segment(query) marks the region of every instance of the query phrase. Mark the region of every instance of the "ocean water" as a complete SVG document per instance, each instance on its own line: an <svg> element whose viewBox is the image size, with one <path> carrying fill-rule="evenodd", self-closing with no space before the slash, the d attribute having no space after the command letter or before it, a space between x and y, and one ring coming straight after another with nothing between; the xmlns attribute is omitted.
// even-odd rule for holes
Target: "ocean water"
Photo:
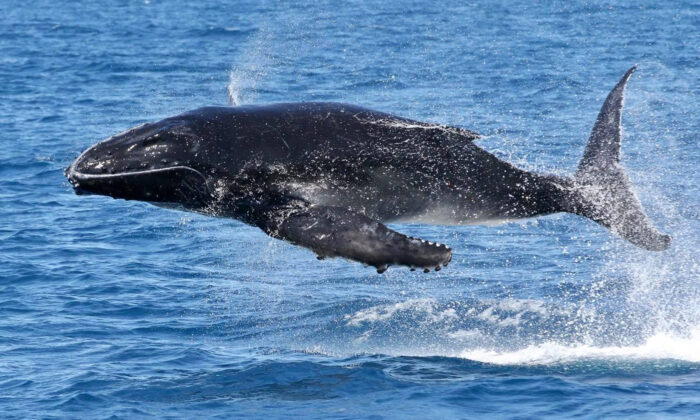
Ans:
<svg viewBox="0 0 700 420"><path fill-rule="evenodd" d="M235 418L239 417L302 418L697 418L700 412L700 147L700 5L694 1L587 2L463 1L330 2L212 1L19 2L0 0L0 331L0 418ZM458 125L484 134L480 146L527 169L564 175L574 171L602 101L621 75L634 64L639 65L629 84L624 118L623 161L651 218L675 239L669 251L656 253L636 249L590 221L568 214L490 226L393 225L399 231L452 245L454 262L439 273L424 274L393 268L381 276L359 264L338 260L317 261L311 252L267 237L260 231L233 220L209 218L106 197L73 195L62 171L86 147L125 128L201 106L289 101L343 101L422 120Z"/></svg>

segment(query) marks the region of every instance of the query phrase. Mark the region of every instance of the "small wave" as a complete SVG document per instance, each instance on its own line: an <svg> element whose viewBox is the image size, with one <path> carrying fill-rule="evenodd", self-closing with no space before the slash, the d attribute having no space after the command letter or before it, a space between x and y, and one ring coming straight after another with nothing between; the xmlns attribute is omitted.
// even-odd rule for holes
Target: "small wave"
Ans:
<svg viewBox="0 0 700 420"><path fill-rule="evenodd" d="M390 304L373 306L345 316L346 325L355 327L388 321L394 318L409 315L424 315L427 321L432 323L463 320L467 318L477 319L488 324L504 326L513 326L520 325L522 318L529 316L534 316L545 319L551 316L569 316L573 314L579 315L583 312L588 313L579 307L575 312L572 308L556 307L539 300L507 298L499 300L487 301L466 305L456 302L440 304L437 300L430 298L410 299L406 301ZM460 308L459 312L454 308Z"/></svg>
<svg viewBox="0 0 700 420"><path fill-rule="evenodd" d="M203 37L213 36L218 37L244 37L253 34L258 30L255 28L227 27L222 27L210 26L205 29L199 29L191 31L192 36Z"/></svg>
<svg viewBox="0 0 700 420"><path fill-rule="evenodd" d="M430 322L438 322L457 318L456 311L452 308L448 308L443 310L439 310L437 301L433 299L414 299L394 304L375 306L359 311L352 315L347 315L345 318L348 326L360 326L364 324L369 324L387 320L402 312L417 313L421 313L426 315Z"/></svg>
<svg viewBox="0 0 700 420"><path fill-rule="evenodd" d="M700 352L696 349L700 348L700 326L698 326L689 337L682 337L672 334L659 333L647 339L643 344L636 346L618 346L600 347L582 344L573 346L554 342L548 342L527 347L516 351L502 352L496 350L476 349L463 351L459 356L463 358L475 361L500 365L546 365L590 359L620 359L653 360L671 359L695 363L700 363Z"/></svg>

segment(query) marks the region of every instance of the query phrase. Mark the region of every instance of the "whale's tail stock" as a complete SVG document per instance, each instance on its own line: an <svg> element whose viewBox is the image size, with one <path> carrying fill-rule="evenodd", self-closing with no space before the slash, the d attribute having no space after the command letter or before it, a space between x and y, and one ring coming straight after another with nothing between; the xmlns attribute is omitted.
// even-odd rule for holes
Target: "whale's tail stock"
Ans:
<svg viewBox="0 0 700 420"><path fill-rule="evenodd" d="M572 188L565 207L567 211L592 219L637 246L648 250L661 251L667 249L671 242L671 237L658 231L645 213L640 201L634 192L632 184L625 170L619 163L621 146L621 116L623 105L625 86L636 67L631 67L607 97L600 111L592 131L582 159L574 176Z"/></svg>

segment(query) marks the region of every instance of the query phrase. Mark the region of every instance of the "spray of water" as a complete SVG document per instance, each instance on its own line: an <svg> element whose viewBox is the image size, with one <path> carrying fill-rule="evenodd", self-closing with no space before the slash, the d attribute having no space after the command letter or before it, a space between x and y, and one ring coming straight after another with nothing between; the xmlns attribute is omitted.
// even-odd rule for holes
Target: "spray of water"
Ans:
<svg viewBox="0 0 700 420"><path fill-rule="evenodd" d="M257 33L244 47L242 52L236 62L232 67L229 73L229 82L227 86L227 101L230 106L237 106L252 102L256 99L257 95L258 85L268 74L270 68L274 63L274 58L270 52L271 50L270 45L273 38L269 28L263 27Z"/></svg>

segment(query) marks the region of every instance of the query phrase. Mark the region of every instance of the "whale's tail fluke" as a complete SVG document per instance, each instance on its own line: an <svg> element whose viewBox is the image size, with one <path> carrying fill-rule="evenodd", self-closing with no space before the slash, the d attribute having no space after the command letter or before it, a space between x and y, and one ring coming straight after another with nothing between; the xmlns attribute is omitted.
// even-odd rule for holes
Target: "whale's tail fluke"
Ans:
<svg viewBox="0 0 700 420"><path fill-rule="evenodd" d="M660 251L669 248L672 237L660 233L654 226L643 210L641 203L635 193L631 182L623 167L619 164L621 145L621 116L623 105L625 86L636 67L631 67L607 97L601 109L591 133L584 155L574 176L573 195L569 201L567 211L589 218L606 227L635 245L648 250Z"/></svg>

